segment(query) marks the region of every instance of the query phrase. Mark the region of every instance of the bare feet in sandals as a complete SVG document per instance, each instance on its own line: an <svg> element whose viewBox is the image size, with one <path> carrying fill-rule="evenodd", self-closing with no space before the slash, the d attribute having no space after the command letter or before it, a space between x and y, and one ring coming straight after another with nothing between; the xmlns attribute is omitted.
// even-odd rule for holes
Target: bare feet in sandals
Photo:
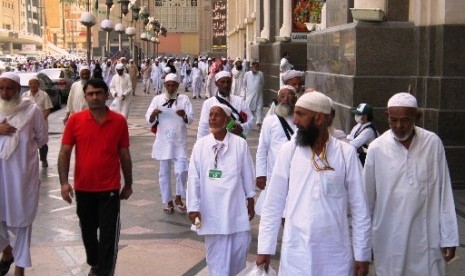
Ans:
<svg viewBox="0 0 465 276"><path fill-rule="evenodd" d="M174 212L174 208L173 203L171 200L163 210L166 214L173 214Z"/></svg>
<svg viewBox="0 0 465 276"><path fill-rule="evenodd" d="M182 199L180 195L176 195L175 202L177 209L180 213L185 214L187 212L187 208L183 202L182 203Z"/></svg>

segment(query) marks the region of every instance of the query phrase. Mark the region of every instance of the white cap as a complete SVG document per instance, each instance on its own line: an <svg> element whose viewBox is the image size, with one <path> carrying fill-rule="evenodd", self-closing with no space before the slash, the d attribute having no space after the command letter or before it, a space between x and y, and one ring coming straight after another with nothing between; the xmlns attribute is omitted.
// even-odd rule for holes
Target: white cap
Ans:
<svg viewBox="0 0 465 276"><path fill-rule="evenodd" d="M178 84L180 83L178 79L177 74L173 73L168 73L170 74L167 74L165 78L165 82L172 81L177 82Z"/></svg>
<svg viewBox="0 0 465 276"><path fill-rule="evenodd" d="M405 92L401 92L394 95L390 98L388 102L387 107L405 107L418 108L417 101L415 97L409 93Z"/></svg>
<svg viewBox="0 0 465 276"><path fill-rule="evenodd" d="M168 66L167 66L163 68L163 72L166 74L172 73L171 72L171 68Z"/></svg>
<svg viewBox="0 0 465 276"><path fill-rule="evenodd" d="M216 74L215 75L215 81L217 81L222 78L225 77L233 78L232 77L232 76L230 72L226 71L221 71Z"/></svg>
<svg viewBox="0 0 465 276"><path fill-rule="evenodd" d="M5 72L0 75L0 78L5 78L15 81L18 85L22 85L20 83L20 79L18 75L16 73L10 72Z"/></svg>
<svg viewBox="0 0 465 276"><path fill-rule="evenodd" d="M209 56L207 60L210 61L213 59L210 57Z"/></svg>
<svg viewBox="0 0 465 276"><path fill-rule="evenodd" d="M117 63L117 65L115 67L116 70L120 70L124 69L124 64L120 63Z"/></svg>
<svg viewBox="0 0 465 276"><path fill-rule="evenodd" d="M285 72L282 77L282 80L284 83L293 78L298 77L302 78L305 74L303 71L291 70L289 70Z"/></svg>
<svg viewBox="0 0 465 276"><path fill-rule="evenodd" d="M285 85L281 87L278 91L278 96L279 94L279 92L285 89L287 89L293 91L295 94L296 92L296 90L293 86L289 85Z"/></svg>
<svg viewBox="0 0 465 276"><path fill-rule="evenodd" d="M213 104L210 108L210 110L214 107L218 107L222 109L223 109L223 110L226 114L227 116L231 116L232 112L232 110L227 106L223 104L219 103L217 103Z"/></svg>
<svg viewBox="0 0 465 276"><path fill-rule="evenodd" d="M86 65L82 66L81 67L79 73L80 73L84 70L88 70L90 73L90 67Z"/></svg>
<svg viewBox="0 0 465 276"><path fill-rule="evenodd" d="M34 80L35 80L39 81L39 77L38 79L37 75L32 76L29 80L29 81Z"/></svg>
<svg viewBox="0 0 465 276"><path fill-rule="evenodd" d="M307 93L303 94L297 101L295 106L298 106L314 112L326 114L330 114L331 112L331 104L327 96L320 92L314 91L315 92Z"/></svg>

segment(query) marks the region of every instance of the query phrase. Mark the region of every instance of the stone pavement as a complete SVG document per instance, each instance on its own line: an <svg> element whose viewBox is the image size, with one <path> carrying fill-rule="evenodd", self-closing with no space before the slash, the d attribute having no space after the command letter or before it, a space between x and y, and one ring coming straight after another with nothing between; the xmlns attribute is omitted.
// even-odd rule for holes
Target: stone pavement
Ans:
<svg viewBox="0 0 465 276"><path fill-rule="evenodd" d="M154 139L145 122L144 115L153 95L147 95L138 90L137 96L133 97L128 121L130 130L131 151L133 163L134 193L128 201L121 201L121 233L116 275L207 275L203 243L203 239L189 230L190 224L186 216L176 212L172 215L163 214L158 182L158 164L151 157L151 149ZM74 203L69 205L61 199L56 165L63 125L61 120L64 116L64 108L51 114L49 120L50 124L49 161L50 167L41 171L42 186L38 214L33 226L32 243L32 257L33 267L26 270L26 275L53 276L87 275L89 268L86 262ZM456 191L455 194L459 217L461 246L458 250L458 259L449 266L449 275L465 275L465 244L465 191ZM255 258L258 228L258 218L252 221L252 242L248 261L253 262ZM196 139L197 120L188 127L188 146L189 154ZM254 129L247 139L254 158L258 142L258 129ZM192 100L198 119L203 100ZM272 264L275 269L278 265L275 258ZM13 275L11 270L9 275Z"/></svg>

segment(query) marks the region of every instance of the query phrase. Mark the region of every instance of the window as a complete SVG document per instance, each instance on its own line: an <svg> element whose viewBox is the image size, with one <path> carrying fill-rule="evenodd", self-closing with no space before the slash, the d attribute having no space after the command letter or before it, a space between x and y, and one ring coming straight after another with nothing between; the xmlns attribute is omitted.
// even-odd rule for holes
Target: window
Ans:
<svg viewBox="0 0 465 276"><path fill-rule="evenodd" d="M197 0L174 0L170 1L162 0L156 0L155 5L161 7L156 9L154 15L160 22L164 27L168 29L168 32L198 32L198 15Z"/></svg>

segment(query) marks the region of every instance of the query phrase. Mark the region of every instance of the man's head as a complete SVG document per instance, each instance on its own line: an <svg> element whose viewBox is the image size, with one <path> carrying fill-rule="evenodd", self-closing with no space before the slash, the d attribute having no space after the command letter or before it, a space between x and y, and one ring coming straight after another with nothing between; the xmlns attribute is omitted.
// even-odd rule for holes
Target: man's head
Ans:
<svg viewBox="0 0 465 276"><path fill-rule="evenodd" d="M388 122L395 139L401 142L406 142L412 139L414 132L415 122L419 119L420 115L418 111L418 107L416 98L412 95L406 92L402 92L396 94L389 99L387 106Z"/></svg>
<svg viewBox="0 0 465 276"><path fill-rule="evenodd" d="M282 77L282 80L284 84L293 86L296 90L296 93L300 93L302 88L302 82L303 84L302 78L304 77L305 73L302 71L293 70L289 70L284 73Z"/></svg>
<svg viewBox="0 0 465 276"><path fill-rule="evenodd" d="M230 95L232 83L232 78L231 73L230 73L226 71L221 71L215 74L215 83L218 88L218 91L220 95L224 97L228 97Z"/></svg>
<svg viewBox="0 0 465 276"><path fill-rule="evenodd" d="M288 59L289 57L289 53L288 52L284 52L282 55L282 58L284 58Z"/></svg>
<svg viewBox="0 0 465 276"><path fill-rule="evenodd" d="M105 104L108 98L109 90L107 84L103 80L96 78L87 81L83 88L84 92L84 97L88 105L90 110L99 110L107 108Z"/></svg>
<svg viewBox="0 0 465 276"><path fill-rule="evenodd" d="M90 79L90 75L91 75L89 66L82 66L79 72L80 77L81 81L86 81Z"/></svg>
<svg viewBox="0 0 465 276"><path fill-rule="evenodd" d="M351 109L351 113L354 114L354 118L357 123L364 124L373 120L373 110L372 106L366 103L361 103L357 106Z"/></svg>
<svg viewBox="0 0 465 276"><path fill-rule="evenodd" d="M179 86L179 81L176 73L170 73L166 75L164 85L168 94L171 95L175 94Z"/></svg>
<svg viewBox="0 0 465 276"><path fill-rule="evenodd" d="M231 120L231 116L232 110L227 106L223 104L218 103L213 105L210 109L209 118L209 122L210 132L215 135L223 131L226 131L226 127L230 120Z"/></svg>
<svg viewBox="0 0 465 276"><path fill-rule="evenodd" d="M130 65L134 65L134 60L132 59L130 59L129 62Z"/></svg>
<svg viewBox="0 0 465 276"><path fill-rule="evenodd" d="M251 64L251 69L253 73L257 73L259 70L259 63L257 61L253 61Z"/></svg>
<svg viewBox="0 0 465 276"><path fill-rule="evenodd" d="M297 100L294 112L294 123L298 129L296 140L297 145L306 147L307 146L313 147L318 137L327 131L328 124L330 120L331 108L331 104L327 96L319 92L316 91L311 93L307 93L303 95Z"/></svg>
<svg viewBox="0 0 465 276"><path fill-rule="evenodd" d="M6 116L10 115L15 112L17 107L21 100L20 93L21 86L20 85L20 80L18 75L12 72L4 72L0 77L0 114Z"/></svg>
<svg viewBox="0 0 465 276"><path fill-rule="evenodd" d="M290 116L294 111L295 104L297 100L297 99L294 87L287 85L285 85L278 91L278 95L277 99L278 103L276 107L275 112L278 116L285 117Z"/></svg>
<svg viewBox="0 0 465 276"><path fill-rule="evenodd" d="M116 64L115 69L118 75L120 75L120 76L124 74L124 64L122 63L117 63L117 66Z"/></svg>
<svg viewBox="0 0 465 276"><path fill-rule="evenodd" d="M40 84L39 79L38 80L37 76L33 76L28 82L28 86L31 92L34 94L38 92Z"/></svg>

